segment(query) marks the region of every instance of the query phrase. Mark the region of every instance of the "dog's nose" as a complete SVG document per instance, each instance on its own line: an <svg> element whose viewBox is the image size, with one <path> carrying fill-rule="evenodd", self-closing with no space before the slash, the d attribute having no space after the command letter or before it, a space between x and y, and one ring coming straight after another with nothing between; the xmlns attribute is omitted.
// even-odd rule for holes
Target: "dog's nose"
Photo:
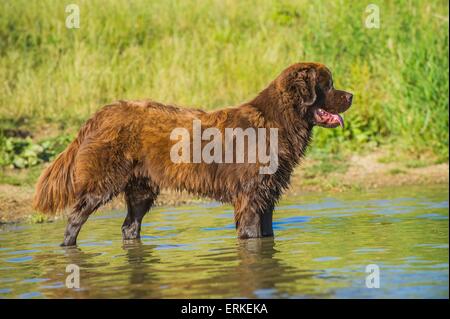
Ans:
<svg viewBox="0 0 450 319"><path fill-rule="evenodd" d="M352 102L353 96L354 95L350 93L346 93L345 96L345 100L346 100L348 104L351 104Z"/></svg>

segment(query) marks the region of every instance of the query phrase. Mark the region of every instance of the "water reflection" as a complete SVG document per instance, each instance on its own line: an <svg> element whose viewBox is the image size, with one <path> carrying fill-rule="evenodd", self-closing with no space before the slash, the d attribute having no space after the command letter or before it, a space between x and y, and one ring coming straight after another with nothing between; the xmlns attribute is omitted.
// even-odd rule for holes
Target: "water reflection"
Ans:
<svg viewBox="0 0 450 319"><path fill-rule="evenodd" d="M275 298L276 292L276 285L286 280L287 274L295 272L295 269L284 264L276 257L275 240L272 238L264 238L262 239L236 240L233 259L229 268L225 271L221 271L214 276L206 280L213 283L218 283L219 294L226 294L232 291L234 297L242 297L251 298L264 297L265 293ZM209 258L212 264L217 264L224 261L220 254Z"/></svg>
<svg viewBox="0 0 450 319"><path fill-rule="evenodd" d="M117 267L117 272L124 272L128 273L128 284L125 286L128 287L128 296L131 298L142 298L147 296L151 296L151 298L162 298L159 287L160 286L156 271L152 266L160 262L160 259L154 256L155 245L144 245L140 240L126 241L122 247L126 253L127 264Z"/></svg>

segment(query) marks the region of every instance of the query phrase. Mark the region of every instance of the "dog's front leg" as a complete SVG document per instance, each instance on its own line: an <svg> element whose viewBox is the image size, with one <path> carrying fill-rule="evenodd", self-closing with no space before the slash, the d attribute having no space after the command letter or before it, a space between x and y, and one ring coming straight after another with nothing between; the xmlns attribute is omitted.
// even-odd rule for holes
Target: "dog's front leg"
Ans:
<svg viewBox="0 0 450 319"><path fill-rule="evenodd" d="M257 238L262 237L261 226L261 219L259 213L244 213L236 224L237 231L238 237L242 239L251 238Z"/></svg>
<svg viewBox="0 0 450 319"><path fill-rule="evenodd" d="M273 229L273 206L271 205L267 208L266 208L261 216L262 221L261 222L261 232L263 237L269 237L274 236Z"/></svg>
<svg viewBox="0 0 450 319"><path fill-rule="evenodd" d="M264 203L263 205L257 200L251 200L247 197L240 197L235 203L235 220L238 237L243 239L248 238L256 238L268 236L273 236L272 219L273 209L273 205Z"/></svg>

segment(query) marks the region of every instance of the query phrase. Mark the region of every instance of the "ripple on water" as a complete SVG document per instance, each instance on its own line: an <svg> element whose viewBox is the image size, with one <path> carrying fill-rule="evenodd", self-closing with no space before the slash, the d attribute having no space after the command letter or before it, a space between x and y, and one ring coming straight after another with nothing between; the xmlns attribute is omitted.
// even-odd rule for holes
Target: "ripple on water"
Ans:
<svg viewBox="0 0 450 319"><path fill-rule="evenodd" d="M20 257L5 259L6 262L15 263L22 263L27 262L32 260L34 258L31 256L22 256L24 257Z"/></svg>

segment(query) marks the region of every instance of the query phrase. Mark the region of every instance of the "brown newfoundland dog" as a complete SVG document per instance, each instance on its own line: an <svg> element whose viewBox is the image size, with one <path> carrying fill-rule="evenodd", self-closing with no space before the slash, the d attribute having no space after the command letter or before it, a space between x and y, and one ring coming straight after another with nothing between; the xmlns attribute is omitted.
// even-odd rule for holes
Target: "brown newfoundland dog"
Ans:
<svg viewBox="0 0 450 319"><path fill-rule="evenodd" d="M161 189L171 189L208 197L233 204L236 228L240 238L252 238L266 236L273 236L272 217L274 206L289 184L292 171L303 155L310 141L313 127L317 125L331 128L344 125L340 113L346 111L352 103L352 94L334 89L331 73L324 65L317 63L298 63L289 67L252 100L239 106L208 112L187 109L164 105L153 101L122 101L103 107L81 128L76 138L42 174L37 184L34 204L35 210L50 213L72 206L62 246L75 245L78 234L82 226L94 211L120 193L125 194L128 212L122 227L123 239L139 239L142 219L152 206ZM188 133L193 133L193 121L200 121L201 129L214 128L223 133L226 128L277 129L277 169L269 174L260 174L261 161L251 162L217 161L208 163L204 161L173 161L170 152L175 143L171 135L175 128L184 128ZM234 150L233 159L241 154ZM201 146L208 141L201 140Z"/></svg>

